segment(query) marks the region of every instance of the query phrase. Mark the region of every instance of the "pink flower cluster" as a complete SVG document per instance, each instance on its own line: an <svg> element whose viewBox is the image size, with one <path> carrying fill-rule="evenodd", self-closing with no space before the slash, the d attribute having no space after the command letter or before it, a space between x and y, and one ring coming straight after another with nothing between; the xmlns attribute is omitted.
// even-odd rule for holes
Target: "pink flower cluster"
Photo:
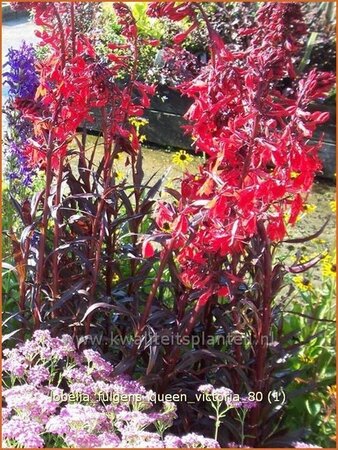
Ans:
<svg viewBox="0 0 338 450"><path fill-rule="evenodd" d="M88 349L80 353L76 350L72 338L67 335L57 338L51 337L49 331L35 331L32 339L28 340L12 349L4 349L3 378L5 385L3 396L5 404L3 408L3 447L41 448L46 447L103 448L219 448L217 441L192 433L182 437L163 433L172 427L176 414L176 405L171 402L164 402L161 409L155 408L152 399L154 393L147 390L137 382L125 376L114 376L114 367L96 351Z"/></svg>
<svg viewBox="0 0 338 450"><path fill-rule="evenodd" d="M257 402L253 400L250 400L248 396L244 396L237 399L236 398L233 391L231 389L224 387L215 388L212 384L208 384L199 386L198 391L204 394L209 395L211 399L215 399L217 403L218 402L224 402L228 407L235 408L241 408L245 410L253 409L257 406Z"/></svg>

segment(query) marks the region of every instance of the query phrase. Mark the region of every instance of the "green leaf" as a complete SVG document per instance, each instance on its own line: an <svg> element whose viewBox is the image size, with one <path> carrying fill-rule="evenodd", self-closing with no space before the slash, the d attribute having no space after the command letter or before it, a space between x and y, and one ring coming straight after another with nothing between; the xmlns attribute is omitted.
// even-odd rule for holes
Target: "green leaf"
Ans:
<svg viewBox="0 0 338 450"><path fill-rule="evenodd" d="M308 63L315 43L317 38L318 34L317 32L312 32L307 42L307 43L304 55L302 59L298 68L298 69L300 73L303 72L304 69Z"/></svg>
<svg viewBox="0 0 338 450"><path fill-rule="evenodd" d="M316 402L311 402L310 400L306 400L305 405L308 412L311 416L315 416L319 414L321 409L321 407L320 403Z"/></svg>

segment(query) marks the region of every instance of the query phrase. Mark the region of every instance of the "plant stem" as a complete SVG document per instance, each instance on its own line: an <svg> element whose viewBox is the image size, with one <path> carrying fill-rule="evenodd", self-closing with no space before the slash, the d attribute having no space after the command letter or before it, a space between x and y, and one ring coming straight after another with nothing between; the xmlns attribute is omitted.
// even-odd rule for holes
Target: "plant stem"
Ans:
<svg viewBox="0 0 338 450"><path fill-rule="evenodd" d="M53 299L55 300L58 295L58 279L59 275L58 268L58 255L55 250L59 247L60 231L60 213L57 208L56 215L54 222L54 251L52 261L53 270L52 272L53 276L53 280L52 284L53 288ZM63 170L63 157L60 155L59 164L56 191L55 200L54 204L56 208L60 205L61 197L61 190Z"/></svg>
<svg viewBox="0 0 338 450"><path fill-rule="evenodd" d="M215 431L214 439L217 441L218 440L218 436L219 428L221 423L220 419L220 415L219 411L220 407L220 403L218 401L217 406L218 407L215 407L216 414Z"/></svg>
<svg viewBox="0 0 338 450"><path fill-rule="evenodd" d="M263 248L263 283L262 296L260 306L262 308L261 317L262 326L257 331L257 342L255 350L254 385L254 392L262 392L264 397L268 387L268 380L266 376L267 339L271 328L272 277L272 265L271 244L266 232L264 224L261 220L257 225ZM259 430L260 414L263 405L260 401L255 408L251 411L250 418L250 436L248 445L253 446L257 443Z"/></svg>
<svg viewBox="0 0 338 450"><path fill-rule="evenodd" d="M167 361L167 366L164 373L161 384L161 388L160 389L162 393L166 388L169 381L172 376L173 372L180 355L179 346L176 345L169 355ZM190 318L186 326L181 333L181 337L189 336L191 333L204 306L198 300L194 309L191 314Z"/></svg>
<svg viewBox="0 0 338 450"><path fill-rule="evenodd" d="M51 129L49 133L48 142L48 148L46 158L46 185L43 206L43 212L40 232L40 236L38 250L38 256L36 276L35 280L36 292L34 303L34 323L36 329L41 321L40 309L41 311L41 291L43 276L45 261L45 250L48 221L49 208L48 201L50 195L52 179L53 178L52 171L53 140L53 133Z"/></svg>
<svg viewBox="0 0 338 450"><path fill-rule="evenodd" d="M241 425L241 442L240 444L242 448L244 446L245 436L245 422L246 412L248 411L240 409L243 414L240 414L237 408L235 408L239 421Z"/></svg>
<svg viewBox="0 0 338 450"><path fill-rule="evenodd" d="M76 54L76 50L75 31L75 24L74 9L75 7L74 2L72 2L70 3L71 21L71 28L72 46L72 52L74 58Z"/></svg>
<svg viewBox="0 0 338 450"><path fill-rule="evenodd" d="M200 12L207 27L208 32L210 41L209 46L211 54L211 58L213 66L215 66L216 61L215 57L214 40L213 38L216 33L211 24L208 17L203 8L200 4L196 3L196 6Z"/></svg>
<svg viewBox="0 0 338 450"><path fill-rule="evenodd" d="M50 195L53 176L52 169L52 160L54 148L53 135L53 128L56 122L61 103L59 102L52 117L51 126L48 136L46 158L46 181L45 196L43 206L43 211L38 252L37 268L35 281L36 287L36 293L34 301L34 324L37 328L41 320L40 310L41 308L41 292L45 260L45 252L47 228L48 224L49 207L48 202ZM56 6L52 3L57 21L60 34L61 56L61 60L62 68L64 68L66 63L66 50L64 30L59 12Z"/></svg>
<svg viewBox="0 0 338 450"><path fill-rule="evenodd" d="M54 9L55 15L57 21L60 34L61 55L61 62L62 68L64 68L66 63L66 49L65 36L64 29L62 23L62 22L58 9L53 2L52 4Z"/></svg>
<svg viewBox="0 0 338 450"><path fill-rule="evenodd" d="M140 321L136 335L139 336L141 335L143 331L150 313L151 307L158 288L161 281L162 275L166 266L166 264L174 246L175 241L172 237L168 247L164 251L164 253L161 259L160 264L157 275L154 281L148 296L146 303L145 308L141 317Z"/></svg>
<svg viewBox="0 0 338 450"><path fill-rule="evenodd" d="M107 112L106 108L102 108L103 122L104 152L104 170L103 168L104 185L103 192L99 202L92 230L93 242L91 249L91 257L94 261L92 284L90 289L89 306L93 304L98 277L105 230L105 225L103 219L103 215L105 211L106 202L106 198L109 193L110 187L112 166L113 162L112 154L114 153L115 147L115 143L113 148L109 133L107 131ZM90 331L91 314L87 316L85 324L85 332L87 336ZM95 241L96 234L99 234L98 239Z"/></svg>

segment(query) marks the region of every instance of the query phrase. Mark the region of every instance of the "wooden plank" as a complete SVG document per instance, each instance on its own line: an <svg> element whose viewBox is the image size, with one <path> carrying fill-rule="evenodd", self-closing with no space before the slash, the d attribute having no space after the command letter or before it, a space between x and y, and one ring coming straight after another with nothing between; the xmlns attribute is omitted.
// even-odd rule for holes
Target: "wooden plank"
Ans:
<svg viewBox="0 0 338 450"><path fill-rule="evenodd" d="M192 140L186 135L181 127L187 123L181 115L163 111L150 109L145 111L144 117L149 120L149 124L142 128L142 134L146 135L147 142L164 147L173 147L179 149L184 149L188 150L192 148ZM313 138L312 142L318 142L323 132L324 134L323 146L320 152L320 157L323 163L323 172L322 176L326 178L333 179L336 172L336 147L335 143L336 133L336 129L335 125L332 121L336 114L331 115L330 122L319 127ZM95 110L93 113L95 119L93 123L87 123L88 130L99 131L101 127L100 125L101 119L99 110ZM173 110L175 104L167 105L171 102L162 103L167 110ZM161 92L166 93L165 89Z"/></svg>
<svg viewBox="0 0 338 450"><path fill-rule="evenodd" d="M143 116L149 121L149 124L142 128L142 133L147 136L147 141L163 146L169 146L184 149L190 149L191 147L192 141L189 136L185 135L181 127L187 123L182 116L158 111L147 110Z"/></svg>
<svg viewBox="0 0 338 450"><path fill-rule="evenodd" d="M183 116L187 111L193 102L187 97L182 95L177 91L165 85L158 85L156 90L156 94L152 98L150 108L151 110L169 113Z"/></svg>
<svg viewBox="0 0 338 450"><path fill-rule="evenodd" d="M323 142L323 145L319 153L319 155L323 165L323 169L322 170L323 172L321 176L333 180L335 179L336 167L336 146L334 143L328 142Z"/></svg>

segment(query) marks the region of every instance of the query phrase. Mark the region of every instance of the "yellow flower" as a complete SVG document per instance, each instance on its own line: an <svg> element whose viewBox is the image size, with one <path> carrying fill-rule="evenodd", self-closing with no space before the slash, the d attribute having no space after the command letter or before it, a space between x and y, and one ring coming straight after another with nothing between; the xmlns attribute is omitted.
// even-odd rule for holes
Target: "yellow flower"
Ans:
<svg viewBox="0 0 338 450"><path fill-rule="evenodd" d="M337 389L336 385L332 385L327 387L327 391L329 395L329 396L336 397L336 389Z"/></svg>
<svg viewBox="0 0 338 450"><path fill-rule="evenodd" d="M283 215L283 217L286 225L287 223L288 225L291 215L289 212L285 212ZM301 220L301 216L297 216L296 221L296 223L300 221Z"/></svg>
<svg viewBox="0 0 338 450"><path fill-rule="evenodd" d="M117 170L116 172L115 170L115 178L117 182L118 180L118 182L123 180L124 178L125 180L125 174L124 176L123 172Z"/></svg>
<svg viewBox="0 0 338 450"><path fill-rule="evenodd" d="M336 213L336 201L334 200L332 201L330 201L329 204L332 211L332 212Z"/></svg>
<svg viewBox="0 0 338 450"><path fill-rule="evenodd" d="M297 276L294 276L293 281L296 286L300 291L305 292L313 292L313 286L309 279L299 275L295 275Z"/></svg>
<svg viewBox="0 0 338 450"><path fill-rule="evenodd" d="M327 278L331 277L335 278L336 276L336 264L335 260L332 255L328 254L322 259L321 266L322 275Z"/></svg>
<svg viewBox="0 0 338 450"><path fill-rule="evenodd" d="M115 284L120 280L120 278L118 274L116 273L114 273L112 279L112 283Z"/></svg>
<svg viewBox="0 0 338 450"><path fill-rule="evenodd" d="M173 163L183 168L189 163L193 160L192 156L188 154L185 150L180 150L180 151L175 153L172 158Z"/></svg>
<svg viewBox="0 0 338 450"><path fill-rule="evenodd" d="M172 227L170 223L168 222L164 222L162 228L161 226L162 231L166 231L164 232L170 231Z"/></svg>
<svg viewBox="0 0 338 450"><path fill-rule="evenodd" d="M292 171L291 170L290 177L292 179L296 179L300 174L300 172Z"/></svg>
<svg viewBox="0 0 338 450"><path fill-rule="evenodd" d="M304 204L304 212L309 213L311 213L315 211L317 207L315 206L317 205L309 204Z"/></svg>
<svg viewBox="0 0 338 450"><path fill-rule="evenodd" d="M313 364L315 360L315 358L308 356L304 355L300 355L299 357L300 361L305 363L308 364Z"/></svg>
<svg viewBox="0 0 338 450"><path fill-rule="evenodd" d="M291 216L289 212L285 212L283 215L284 220L286 224L289 222L290 216Z"/></svg>
<svg viewBox="0 0 338 450"><path fill-rule="evenodd" d="M319 244L325 244L328 242L324 239L320 238L317 238L313 240L314 243Z"/></svg>
<svg viewBox="0 0 338 450"><path fill-rule="evenodd" d="M141 143L142 142L147 138L144 136L140 136L140 128L143 127L149 123L149 122L147 119L135 117L131 117L130 119L129 117L129 122L135 127L136 133Z"/></svg>
<svg viewBox="0 0 338 450"><path fill-rule="evenodd" d="M318 253L312 253L303 255L299 256L293 256L292 259L293 263L296 264L304 264L306 263L317 256L318 256Z"/></svg>

